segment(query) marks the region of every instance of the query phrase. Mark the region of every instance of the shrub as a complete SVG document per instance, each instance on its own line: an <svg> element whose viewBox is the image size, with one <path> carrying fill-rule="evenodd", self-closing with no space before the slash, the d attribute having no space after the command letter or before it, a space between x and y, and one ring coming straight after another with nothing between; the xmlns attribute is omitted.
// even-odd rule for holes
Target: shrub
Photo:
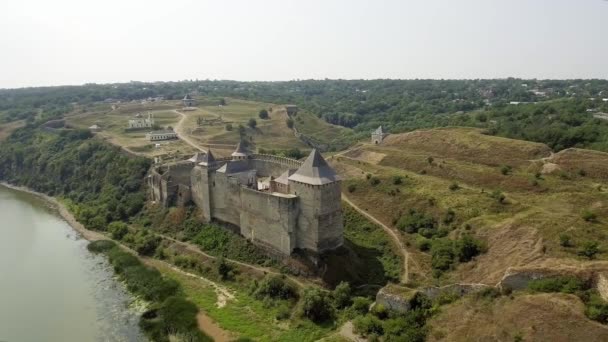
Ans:
<svg viewBox="0 0 608 342"><path fill-rule="evenodd" d="M454 254L454 250L453 246L452 241L448 240L436 240L432 243L431 250L431 262L432 268L436 270L443 271L447 270L451 268L455 258Z"/></svg>
<svg viewBox="0 0 608 342"><path fill-rule="evenodd" d="M257 299L271 298L274 299L285 299L296 298L297 294L295 288L287 283L284 276L276 275L268 275L262 280L254 294Z"/></svg>
<svg viewBox="0 0 608 342"><path fill-rule="evenodd" d="M427 157L427 160L428 164L432 164L434 160L435 159L431 156Z"/></svg>
<svg viewBox="0 0 608 342"><path fill-rule="evenodd" d="M490 196L496 200L499 204L504 204L506 199L506 196L499 190L494 190L491 194Z"/></svg>
<svg viewBox="0 0 608 342"><path fill-rule="evenodd" d="M233 125L230 123L229 123L225 125L225 130L228 131L232 131L233 129Z"/></svg>
<svg viewBox="0 0 608 342"><path fill-rule="evenodd" d="M347 188L350 193L353 193L356 189L356 185L354 184L349 184Z"/></svg>
<svg viewBox="0 0 608 342"><path fill-rule="evenodd" d="M600 252L599 245L597 242L593 241L588 241L584 243L583 244L578 252L578 255L586 257L589 259L594 259L596 255Z"/></svg>
<svg viewBox="0 0 608 342"><path fill-rule="evenodd" d="M252 129L255 129L257 126L257 122L254 118L250 118L248 121L247 125Z"/></svg>
<svg viewBox="0 0 608 342"><path fill-rule="evenodd" d="M455 241L454 246L455 254L460 262L467 262L484 251L485 249L484 245L480 241L475 239L471 236L469 234L465 234L462 238Z"/></svg>
<svg viewBox="0 0 608 342"><path fill-rule="evenodd" d="M91 242L87 245L87 249L92 252L96 253L100 253L105 252L115 247L116 247L116 243L112 241L108 240L98 240L96 241Z"/></svg>
<svg viewBox="0 0 608 342"><path fill-rule="evenodd" d="M265 109L263 109L259 111L259 118L262 119L269 119L269 115L267 110Z"/></svg>
<svg viewBox="0 0 608 342"><path fill-rule="evenodd" d="M123 222L113 222L108 225L108 230L112 238L113 239L118 240L122 240L122 239L129 231L127 224Z"/></svg>
<svg viewBox="0 0 608 342"><path fill-rule="evenodd" d="M403 183L402 177L400 176L394 176L393 179L393 184L395 185L399 185Z"/></svg>
<svg viewBox="0 0 608 342"><path fill-rule="evenodd" d="M449 189L449 190L454 191L459 190L460 188L459 184L454 182L455 183L450 184Z"/></svg>
<svg viewBox="0 0 608 342"><path fill-rule="evenodd" d="M356 297L353 299L353 303L351 307L356 313L361 314L366 314L369 310L370 304L371 306L372 301L365 297Z"/></svg>
<svg viewBox="0 0 608 342"><path fill-rule="evenodd" d="M290 308L284 305L283 305L279 307L275 316L276 319L279 320L285 320L291 317L291 312Z"/></svg>
<svg viewBox="0 0 608 342"><path fill-rule="evenodd" d="M431 246L431 240L421 236L416 238L416 244L420 251L426 252L426 251L430 250Z"/></svg>
<svg viewBox="0 0 608 342"><path fill-rule="evenodd" d="M558 277L553 277L533 280L528 283L528 289L538 292L551 292L574 293L584 289L584 283L579 279L575 277L571 276L560 276Z"/></svg>
<svg viewBox="0 0 608 342"><path fill-rule="evenodd" d="M388 317L389 313L388 309L383 305L381 304L376 303L371 309L371 314L372 314L380 319L384 319Z"/></svg>
<svg viewBox="0 0 608 342"><path fill-rule="evenodd" d="M366 174L366 179L369 180L371 179L372 175L369 173Z"/></svg>
<svg viewBox="0 0 608 342"><path fill-rule="evenodd" d="M565 247L572 247L573 245L572 241L570 236L566 234L561 234L559 237L560 242L560 246Z"/></svg>
<svg viewBox="0 0 608 342"><path fill-rule="evenodd" d="M328 293L317 288L307 288L304 292L302 300L302 316L307 318L316 323L325 322L333 317L333 312L330 299L329 298Z"/></svg>
<svg viewBox="0 0 608 342"><path fill-rule="evenodd" d="M217 274L219 275L222 280L228 280L232 278L233 274L233 267L229 264L227 263L223 257L218 257L215 262Z"/></svg>
<svg viewBox="0 0 608 342"><path fill-rule="evenodd" d="M348 282L340 282L332 292L333 303L336 308L341 309L351 305L351 288Z"/></svg>
<svg viewBox="0 0 608 342"><path fill-rule="evenodd" d="M420 213L412 209L409 211L408 215L405 215L400 218L397 223L397 227L407 233L417 233L420 229L425 228L432 229L434 230L436 226L436 222L434 218L430 216L425 215L424 213Z"/></svg>
<svg viewBox="0 0 608 342"><path fill-rule="evenodd" d="M584 210L581 215L584 220L588 222L597 222L597 215L594 213L588 210Z"/></svg>
<svg viewBox="0 0 608 342"><path fill-rule="evenodd" d="M384 331L381 321L375 316L369 314L361 317L358 317L353 321L354 331L359 334L365 336L372 334L383 335Z"/></svg>
<svg viewBox="0 0 608 342"><path fill-rule="evenodd" d="M381 183L380 179L376 177L372 177L370 181L370 184L373 186L375 186Z"/></svg>
<svg viewBox="0 0 608 342"><path fill-rule="evenodd" d="M136 239L134 248L138 254L148 256L152 256L161 242L161 238L157 236L149 234L150 235L140 236Z"/></svg>
<svg viewBox="0 0 608 342"><path fill-rule="evenodd" d="M585 313L590 319L606 324L608 323L608 303L601 298L597 293L593 293L589 295L589 299L585 302L586 306Z"/></svg>
<svg viewBox="0 0 608 342"><path fill-rule="evenodd" d="M512 167L508 165L505 165L501 167L501 172L503 175L507 175L511 173L512 171Z"/></svg>

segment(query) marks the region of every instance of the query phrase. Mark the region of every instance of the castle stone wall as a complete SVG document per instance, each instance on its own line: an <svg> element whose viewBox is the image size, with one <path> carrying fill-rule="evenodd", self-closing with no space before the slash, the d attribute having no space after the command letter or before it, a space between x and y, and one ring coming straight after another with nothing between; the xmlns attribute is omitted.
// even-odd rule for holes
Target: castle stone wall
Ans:
<svg viewBox="0 0 608 342"><path fill-rule="evenodd" d="M245 188L241 188L241 194L240 192L242 207L240 213L240 222L241 234L245 237L255 242L268 246L285 254L290 254L295 244L295 238L296 220L298 208L298 197L292 197L290 198L277 196L267 193Z"/></svg>

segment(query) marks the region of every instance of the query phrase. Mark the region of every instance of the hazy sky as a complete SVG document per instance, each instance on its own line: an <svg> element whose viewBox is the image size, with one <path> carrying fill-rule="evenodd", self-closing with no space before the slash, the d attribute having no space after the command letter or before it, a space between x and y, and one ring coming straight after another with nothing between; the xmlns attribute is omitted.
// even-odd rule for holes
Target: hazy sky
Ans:
<svg viewBox="0 0 608 342"><path fill-rule="evenodd" d="M317 78L498 78L505 77L544 78L608 78L608 1L604 0L368 0L271 0L267 1L243 0L164 0L2 0L0 7L0 87L117 82L196 79L283 80Z"/></svg>

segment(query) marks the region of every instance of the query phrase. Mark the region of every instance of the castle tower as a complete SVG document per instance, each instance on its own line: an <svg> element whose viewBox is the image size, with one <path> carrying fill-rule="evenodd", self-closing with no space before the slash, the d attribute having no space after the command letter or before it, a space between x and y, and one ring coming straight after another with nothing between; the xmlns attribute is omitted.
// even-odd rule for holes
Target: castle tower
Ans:
<svg viewBox="0 0 608 342"><path fill-rule="evenodd" d="M201 209L204 218L207 222L211 221L211 205L210 186L213 181L211 178L211 170L217 165L217 163L210 149L207 153L197 153L191 158L189 160L196 164L191 173L191 185L192 201Z"/></svg>
<svg viewBox="0 0 608 342"><path fill-rule="evenodd" d="M379 126L376 130L372 132L371 137L372 143L378 145L376 144L381 144L384 139L384 138L389 134L384 132L382 126Z"/></svg>
<svg viewBox="0 0 608 342"><path fill-rule="evenodd" d="M320 253L339 247L343 242L343 224L341 206L341 182L335 171L331 168L317 150L314 148L300 168L288 177L289 187L289 193L299 196L300 212L298 218L296 236L296 247Z"/></svg>

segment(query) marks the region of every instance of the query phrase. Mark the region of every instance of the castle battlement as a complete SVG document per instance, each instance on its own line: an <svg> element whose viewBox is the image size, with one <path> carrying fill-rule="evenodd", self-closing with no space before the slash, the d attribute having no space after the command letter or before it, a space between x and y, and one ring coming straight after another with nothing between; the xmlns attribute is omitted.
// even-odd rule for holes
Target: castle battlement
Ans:
<svg viewBox="0 0 608 342"><path fill-rule="evenodd" d="M238 227L241 235L254 242L289 256L296 248L319 253L339 247L343 242L343 227L341 205L341 181L317 150L313 150L305 162L288 158L262 154L251 154L240 144L230 158L215 158L212 153L198 153L188 160L154 167L147 177L151 200L166 206L183 206L193 202L201 211L205 221L218 221Z"/></svg>

